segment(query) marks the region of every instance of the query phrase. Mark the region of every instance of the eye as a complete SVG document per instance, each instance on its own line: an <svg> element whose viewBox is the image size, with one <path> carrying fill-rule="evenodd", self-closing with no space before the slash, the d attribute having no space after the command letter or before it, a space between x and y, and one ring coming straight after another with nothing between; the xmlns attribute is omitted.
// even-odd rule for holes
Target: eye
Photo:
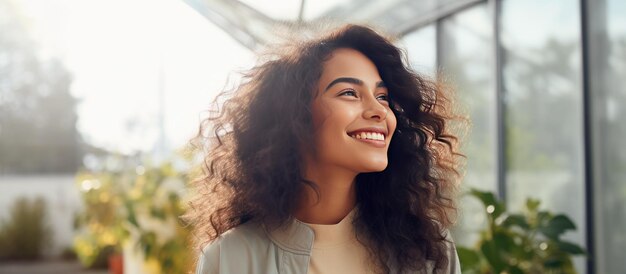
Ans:
<svg viewBox="0 0 626 274"><path fill-rule="evenodd" d="M381 100L389 102L389 96L386 94L381 94L376 97L379 100Z"/></svg>
<svg viewBox="0 0 626 274"><path fill-rule="evenodd" d="M352 89L349 89L345 90L339 93L339 96L347 96L358 97L356 91Z"/></svg>

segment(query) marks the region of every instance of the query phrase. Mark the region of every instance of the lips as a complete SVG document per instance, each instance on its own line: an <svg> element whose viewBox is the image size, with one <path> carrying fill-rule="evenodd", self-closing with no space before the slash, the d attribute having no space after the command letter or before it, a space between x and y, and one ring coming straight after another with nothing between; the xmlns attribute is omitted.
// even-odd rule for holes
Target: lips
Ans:
<svg viewBox="0 0 626 274"><path fill-rule="evenodd" d="M366 139L370 139L382 136L383 140L387 138L388 132L386 128L373 127L369 127L367 128L363 128L348 132L348 135L352 137L360 137L363 139L368 138Z"/></svg>
<svg viewBox="0 0 626 274"><path fill-rule="evenodd" d="M387 130L384 128L372 127L367 128L363 128L353 131L348 132L348 135L358 141L366 143L374 146L379 148L383 148L386 146Z"/></svg>

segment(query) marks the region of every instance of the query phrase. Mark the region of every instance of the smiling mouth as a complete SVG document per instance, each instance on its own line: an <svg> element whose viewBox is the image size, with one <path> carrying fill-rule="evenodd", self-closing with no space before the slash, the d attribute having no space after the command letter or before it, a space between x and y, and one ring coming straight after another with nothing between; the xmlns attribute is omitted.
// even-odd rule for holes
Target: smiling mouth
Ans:
<svg viewBox="0 0 626 274"><path fill-rule="evenodd" d="M363 140L383 141L385 140L385 135L381 133L375 132L359 132L355 133L350 133L349 136L356 139Z"/></svg>
<svg viewBox="0 0 626 274"><path fill-rule="evenodd" d="M387 144L385 140L386 136L384 134L376 132L359 132L357 133L353 133L347 134L351 137L357 142L363 144L377 148L385 148Z"/></svg>

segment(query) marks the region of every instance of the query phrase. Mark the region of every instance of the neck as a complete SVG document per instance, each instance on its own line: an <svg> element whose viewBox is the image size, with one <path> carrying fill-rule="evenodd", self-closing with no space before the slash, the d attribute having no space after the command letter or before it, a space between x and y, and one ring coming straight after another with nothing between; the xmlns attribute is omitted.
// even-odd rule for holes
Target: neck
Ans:
<svg viewBox="0 0 626 274"><path fill-rule="evenodd" d="M317 185L319 193L319 200L315 190L310 187L305 187L299 207L296 211L295 216L298 220L308 223L315 224L335 224L339 222L354 209L356 202L356 195L355 180L357 173L343 169L334 167L327 167L307 165L305 169L305 178Z"/></svg>

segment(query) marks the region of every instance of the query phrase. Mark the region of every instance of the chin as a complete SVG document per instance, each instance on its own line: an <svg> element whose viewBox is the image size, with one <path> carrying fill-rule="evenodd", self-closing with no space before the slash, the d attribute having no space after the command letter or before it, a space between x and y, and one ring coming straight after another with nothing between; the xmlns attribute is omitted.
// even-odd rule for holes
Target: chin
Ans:
<svg viewBox="0 0 626 274"><path fill-rule="evenodd" d="M388 163L385 159L384 163L383 161L373 163L369 163L361 168L361 173L379 172L384 171L387 167Z"/></svg>

